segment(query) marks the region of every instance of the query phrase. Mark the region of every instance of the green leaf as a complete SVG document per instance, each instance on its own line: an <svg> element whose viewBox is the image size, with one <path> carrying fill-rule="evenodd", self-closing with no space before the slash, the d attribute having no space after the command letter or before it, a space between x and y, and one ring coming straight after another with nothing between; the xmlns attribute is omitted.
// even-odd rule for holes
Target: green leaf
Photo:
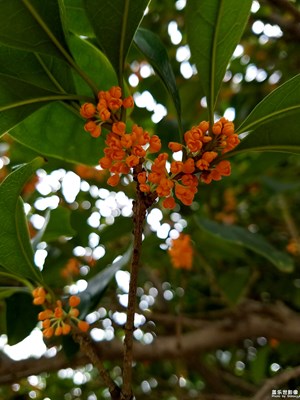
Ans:
<svg viewBox="0 0 300 400"><path fill-rule="evenodd" d="M270 151L285 152L299 154L300 152L300 108L299 110L287 111L285 114L271 120L266 121L263 125L259 125L248 134L233 151L228 153L228 157L247 151Z"/></svg>
<svg viewBox="0 0 300 400"><path fill-rule="evenodd" d="M250 114L237 129L237 133L247 132L255 130L258 127L267 124L276 119L285 117L286 113L298 113L300 110L300 73L286 82L273 91L262 100L253 110Z"/></svg>
<svg viewBox="0 0 300 400"><path fill-rule="evenodd" d="M61 102L53 102L42 108L37 112L30 116L9 133L10 135L19 142L43 155L60 159L71 162L89 165L97 165L98 161L101 156L101 150L104 146L102 138L98 141L83 130L84 121L78 114Z"/></svg>
<svg viewBox="0 0 300 400"><path fill-rule="evenodd" d="M9 175L5 179L0 186L0 218L1 222L0 239L0 265L9 271L10 273L36 281L41 282L41 276L40 272L33 262L33 251L31 246L27 224L22 199L18 196L24 185L34 172L38 168L44 163L43 159L38 157L31 162L20 167Z"/></svg>
<svg viewBox="0 0 300 400"><path fill-rule="evenodd" d="M234 304L238 302L248 282L251 275L250 268L246 267L241 267L243 268L238 268L231 271L227 271L221 274L217 278L218 284L230 302Z"/></svg>
<svg viewBox="0 0 300 400"><path fill-rule="evenodd" d="M79 99L81 96L73 95L66 95L47 90L13 77L2 74L0 74L0 88L1 92L0 99L0 136L14 127L35 111L47 103L56 100L66 100Z"/></svg>
<svg viewBox="0 0 300 400"><path fill-rule="evenodd" d="M123 65L136 30L141 22L144 12L148 4L149 0L112 0L85 0L84 4L89 18L94 30L101 49L107 56L118 75L120 83L122 81Z"/></svg>
<svg viewBox="0 0 300 400"><path fill-rule="evenodd" d="M23 287L17 287L5 286L1 286L0 289L0 300L7 298L11 296L15 293L28 293L28 289Z"/></svg>
<svg viewBox="0 0 300 400"><path fill-rule="evenodd" d="M65 41L64 34L61 24L60 12L57 0L48 1L32 0L12 0L8 1L4 0L0 0L0 43L6 46L51 55L56 57L65 58L61 50L66 51L67 47Z"/></svg>
<svg viewBox="0 0 300 400"><path fill-rule="evenodd" d="M257 348L256 356L250 363L250 372L251 380L252 380L254 384L260 384L265 378L267 369L269 365L269 360L270 354L272 350L269 346L263 346L265 347Z"/></svg>
<svg viewBox="0 0 300 400"><path fill-rule="evenodd" d="M195 62L204 92L207 97L207 101L211 121L213 118L213 112L221 85L230 59L240 39L245 27L250 11L252 0L188 0L186 10L186 20L188 40L192 55L192 60Z"/></svg>
<svg viewBox="0 0 300 400"><path fill-rule="evenodd" d="M82 39L74 35L70 35L69 44L75 60L80 68L92 79L99 90L107 90L112 86L117 84L117 77L113 68L105 55L96 47L92 43L85 39ZM74 76L77 88L79 94L91 95L91 90L81 78L77 75Z"/></svg>
<svg viewBox="0 0 300 400"><path fill-rule="evenodd" d="M87 17L86 12L84 6L83 0L64 0L65 7L66 13L66 21L69 31L79 36L86 36L91 38L95 36L95 34L88 18Z"/></svg>
<svg viewBox="0 0 300 400"><path fill-rule="evenodd" d="M25 81L41 88L57 92L58 91L74 92L74 86L70 68L68 64L61 60L54 57L11 48L2 46L4 47L0 47L0 73L6 75L20 79L21 81Z"/></svg>
<svg viewBox="0 0 300 400"><path fill-rule="evenodd" d="M58 207L50 212L50 216L49 221L45 229L44 234L42 237L42 240L47 242L55 240L62 236L71 237L75 235L76 233L72 227L70 223L71 212L69 209L62 207Z"/></svg>
<svg viewBox="0 0 300 400"><path fill-rule="evenodd" d="M149 30L141 28L139 28L136 33L134 37L134 42L139 49L144 55L147 59L155 71L162 81L172 98L177 114L178 120L181 125L181 107L179 93L177 88L175 76L171 65L169 59L168 54L158 35L157 35Z"/></svg>
<svg viewBox="0 0 300 400"><path fill-rule="evenodd" d="M260 102L243 122L237 130L237 133L249 132L247 136L242 140L240 144L230 155L250 150L265 151L279 151L295 153L300 152L300 81L300 73L273 91Z"/></svg>
<svg viewBox="0 0 300 400"><path fill-rule="evenodd" d="M41 308L33 305L32 301L32 297L30 294L20 293L16 293L6 299L6 322L8 341L8 345L13 345L21 341L27 337L35 327L37 324L37 315Z"/></svg>
<svg viewBox="0 0 300 400"><path fill-rule="evenodd" d="M132 218L124 217L121 216L116 219L115 224L109 225L108 225L100 232L100 236L101 244L104 244L113 242L116 238L116 226L117 228L118 239L126 235L130 237L132 233L133 227Z"/></svg>
<svg viewBox="0 0 300 400"><path fill-rule="evenodd" d="M274 247L262 236L258 234L249 232L247 229L233 225L223 225L207 219L201 218L197 218L196 221L200 227L214 236L237 245L245 247L264 257L282 272L292 272L294 268L294 264L292 258L285 253L278 250Z"/></svg>
<svg viewBox="0 0 300 400"><path fill-rule="evenodd" d="M79 294L81 301L79 308L81 313L80 317L83 318L87 315L90 310L97 305L107 287L116 274L116 272L127 265L131 258L132 250L131 246L119 259L107 267L92 278L88 281L88 285L87 289L83 292Z"/></svg>

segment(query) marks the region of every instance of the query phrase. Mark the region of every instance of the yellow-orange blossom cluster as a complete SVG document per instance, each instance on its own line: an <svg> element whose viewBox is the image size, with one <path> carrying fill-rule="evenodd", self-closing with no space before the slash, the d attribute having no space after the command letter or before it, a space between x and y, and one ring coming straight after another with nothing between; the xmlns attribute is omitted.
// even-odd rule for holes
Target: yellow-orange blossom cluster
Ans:
<svg viewBox="0 0 300 400"><path fill-rule="evenodd" d="M65 310L61 301L57 300L54 304L49 293L42 287L37 287L32 291L33 301L35 305L43 305L45 309L38 314L38 320L42 322L43 336L50 339L53 335L57 336L69 334L75 323L81 331L86 332L89 328L89 324L85 321L78 319L79 311L77 307L80 303L80 297L73 295L68 299L68 311Z"/></svg>
<svg viewBox="0 0 300 400"><path fill-rule="evenodd" d="M151 135L141 127L137 125L133 125L128 133L125 121L122 121L122 109L132 108L134 104L132 96L122 99L122 92L120 87L114 86L110 90L98 92L98 104L86 103L81 106L80 113L87 121L83 128L94 137L100 136L102 124L111 131L106 136L105 142L107 146L104 150L104 155L99 161L101 168L110 172L107 183L112 186L118 185L122 175L135 172L139 190L147 195L155 193L158 197L163 199L163 206L171 210L176 206L175 197L186 205L191 205L198 190L199 182L209 183L220 180L224 176L229 176L231 172L230 162L222 158L223 154L235 148L239 143L238 135L234 131L234 124L223 117L211 126L207 121L203 121L184 133L184 143L171 142L167 145L173 154L182 150L182 160L178 161L173 157L169 162L169 154L165 152L160 153L161 145L160 138L156 135ZM174 268L190 269L192 265L193 251L189 235L181 235L172 242L169 252ZM147 156L152 153L159 153L154 160Z"/></svg>
<svg viewBox="0 0 300 400"><path fill-rule="evenodd" d="M240 141L234 131L234 124L223 117L211 126L205 120L184 133L184 144L176 142L170 142L168 148L174 153L182 150L183 157L182 161L169 160L169 154L164 152L158 154L154 160L149 160L148 155L152 153L158 153L161 149L161 141L157 135L151 135L141 127L134 124L128 133L126 125L121 119L121 109L133 107L133 100L131 96L122 99L122 92L120 87L114 86L109 91L99 91L97 104L85 103L81 106L80 113L87 121L83 127L94 137L100 136L102 124L111 131L106 136L105 142L107 146L104 150L104 156L99 160L100 168L111 171L107 183L113 187L118 184L122 175L129 174L135 167L139 166L139 172L137 178L139 189L146 194L155 192L159 198L163 198L163 207L171 209L175 207L175 197L186 205L191 205L195 196L200 181L208 184L215 180L219 180L223 177L231 174L230 162L221 158L223 154L233 149Z"/></svg>

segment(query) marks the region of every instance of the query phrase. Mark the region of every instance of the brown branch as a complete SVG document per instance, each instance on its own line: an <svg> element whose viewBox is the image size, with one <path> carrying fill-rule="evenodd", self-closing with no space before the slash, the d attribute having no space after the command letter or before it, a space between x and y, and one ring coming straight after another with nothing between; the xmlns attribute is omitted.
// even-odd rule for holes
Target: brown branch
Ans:
<svg viewBox="0 0 300 400"><path fill-rule="evenodd" d="M275 338L280 341L286 341L300 344L300 314L289 309L282 304L266 305L252 301L240 305L236 311L220 320L214 321L207 320L205 325L198 329L182 334L180 350L178 347L178 342L176 336L157 337L151 345L145 345L134 341L133 350L133 360L138 361L161 361L167 359L177 359L189 357L196 357L201 353L220 348L236 345L246 338L253 338L262 336ZM32 359L15 362L0 352L0 384L12 383L26 376L38 374L45 371L51 372L71 365L73 368L88 363L89 359L80 352L71 361L66 358L63 352L59 352L54 358L44 357L38 360ZM120 340L115 339L114 341L94 343L95 351L102 360L122 360L123 345Z"/></svg>
<svg viewBox="0 0 300 400"><path fill-rule="evenodd" d="M102 361L99 356L98 350L95 343L91 341L91 338L86 334L78 330L72 334L73 338L80 346L82 353L86 355L92 363L94 367L98 369L100 375L104 383L108 389L111 395L111 400L120 400L120 395L121 391L117 384L113 381L108 372L105 368Z"/></svg>
<svg viewBox="0 0 300 400"><path fill-rule="evenodd" d="M300 366L290 369L288 369L280 373L269 379L267 379L261 388L256 394L253 399L254 400L265 400L269 398L271 398L271 393L272 389L275 389L282 386L290 380L295 378L299 378L300 376Z"/></svg>
<svg viewBox="0 0 300 400"><path fill-rule="evenodd" d="M127 312L127 318L125 326L124 351L123 364L123 383L121 397L122 400L130 400L133 398L132 389L132 374L133 352L133 343L134 321L136 306L136 297L138 276L142 245L143 228L147 209L152 205L156 197L155 193L147 196L139 190L139 187L137 183L136 196L133 206L133 220L134 228L133 233L134 237L132 261L131 262L130 277ZM138 167L141 167L141 163L136 169L134 175L135 180L137 180L137 175L140 171Z"/></svg>
<svg viewBox="0 0 300 400"><path fill-rule="evenodd" d="M123 365L123 376L122 399L129 400L132 398L132 377L133 347L133 342L134 320L136 305L136 297L138 274L142 243L143 226L145 218L146 208L141 192L137 188L137 198L134 203L133 209L134 219L134 243L130 274L130 280L128 297L127 316L125 327L124 352Z"/></svg>

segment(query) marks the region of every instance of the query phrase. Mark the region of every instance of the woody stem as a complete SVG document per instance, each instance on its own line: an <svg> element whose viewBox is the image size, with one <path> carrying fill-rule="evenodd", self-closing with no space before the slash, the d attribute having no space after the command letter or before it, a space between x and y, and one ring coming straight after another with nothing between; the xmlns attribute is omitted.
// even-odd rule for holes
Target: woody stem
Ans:
<svg viewBox="0 0 300 400"><path fill-rule="evenodd" d="M122 400L130 400L133 398L132 387L132 373L133 351L134 316L135 316L137 285L139 268L141 253L143 229L147 208L153 204L155 198L147 198L139 189L137 184L137 196L133 206L133 217L134 229L133 227L134 240L133 253L131 262L130 277L127 312L127 320L125 326L124 352L123 363L123 375Z"/></svg>
<svg viewBox="0 0 300 400"><path fill-rule="evenodd" d="M98 370L101 377L103 381L109 390L112 400L120 400L120 389L110 376L108 372L105 368L102 361L99 356L96 346L86 334L74 329L73 336L74 341L78 343L83 354L87 356L93 364Z"/></svg>

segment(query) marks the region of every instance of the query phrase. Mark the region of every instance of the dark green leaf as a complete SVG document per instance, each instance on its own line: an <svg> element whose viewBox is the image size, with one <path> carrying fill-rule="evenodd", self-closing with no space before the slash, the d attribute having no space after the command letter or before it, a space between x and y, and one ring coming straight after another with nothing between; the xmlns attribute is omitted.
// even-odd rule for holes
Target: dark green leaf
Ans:
<svg viewBox="0 0 300 400"><path fill-rule="evenodd" d="M80 349L80 347L78 343L76 343L71 335L67 335L62 337L62 343L63 351L66 356L68 360L73 360L76 355Z"/></svg>
<svg viewBox="0 0 300 400"><path fill-rule="evenodd" d="M275 193L280 193L288 191L292 191L300 188L300 182L284 182L271 178L268 176L263 176L261 179L262 183L266 185L268 187Z"/></svg>
<svg viewBox="0 0 300 400"><path fill-rule="evenodd" d="M117 271L126 266L130 260L132 252L132 248L131 246L121 258L116 261L100 272L88 281L88 286L86 290L80 294L81 302L79 307L81 314L81 318L87 315L90 310L97 305L107 287L111 281L114 277Z"/></svg>
<svg viewBox="0 0 300 400"><path fill-rule="evenodd" d="M23 287L17 287L5 286L1 286L0 289L0 300L7 298L11 296L15 293L20 293L28 292L28 289Z"/></svg>
<svg viewBox="0 0 300 400"><path fill-rule="evenodd" d="M59 6L56 0L49 1L31 0L12 0L8 1L4 0L0 0L0 42L5 46L41 53L64 58L62 51L66 51L67 47L65 41L61 21Z"/></svg>
<svg viewBox="0 0 300 400"><path fill-rule="evenodd" d="M222 225L214 221L202 218L197 218L196 221L201 228L213 235L219 238L237 245L245 247L266 258L282 272L292 272L294 268L294 264L292 258L285 253L278 250L274 247L262 236L256 233L252 233L246 229L238 226L230 225Z"/></svg>
<svg viewBox="0 0 300 400"><path fill-rule="evenodd" d="M32 149L43 155L60 159L71 162L89 165L97 165L98 161L101 156L101 150L103 147L103 140L98 140L93 138L83 129L84 121L79 115L62 103L58 102L54 102L42 108L37 112L33 114L11 131L10 134L13 138Z"/></svg>
<svg viewBox="0 0 300 400"><path fill-rule="evenodd" d="M299 95L300 89L300 75L297 75L276 89L263 99L253 110L250 114L240 126L236 133L249 132L247 136L242 140L240 144L230 155L241 152L254 150L261 151L278 151L296 153L300 153L300 99Z"/></svg>
<svg viewBox="0 0 300 400"><path fill-rule="evenodd" d="M250 268L245 267L239 268L230 271L225 272L217 277L218 284L219 286L225 294L229 301L234 304L238 302L249 280L251 272Z"/></svg>
<svg viewBox="0 0 300 400"><path fill-rule="evenodd" d="M107 56L121 80L120 73L122 76L124 62L136 30L141 21L149 0L112 0L86 0L84 3L86 8L87 14L91 22L101 49Z"/></svg>
<svg viewBox="0 0 300 400"><path fill-rule="evenodd" d="M7 47L0 47L0 73L5 75L14 77L32 84L41 88L57 92L62 88L67 92L74 92L74 87L69 65L63 61L54 57L39 54Z"/></svg>
<svg viewBox="0 0 300 400"><path fill-rule="evenodd" d="M1 135L14 127L39 108L51 101L69 99L71 100L79 97L75 95L66 95L54 92L44 89L8 75L0 74L0 88L1 92L0 99L0 135Z"/></svg>
<svg viewBox="0 0 300 400"><path fill-rule="evenodd" d="M267 120L263 125L259 125L250 132L233 151L227 154L230 156L247 151L272 151L285 152L299 154L300 152L300 108L299 110L287 111L283 114L277 116L277 118Z"/></svg>
<svg viewBox="0 0 300 400"><path fill-rule="evenodd" d="M117 84L117 77L113 68L105 55L96 47L86 39L82 39L74 35L70 35L70 39L69 42L72 53L79 67L92 79L99 90L108 90L112 86ZM89 95L91 94L91 90L84 81L77 75L74 76L78 92L79 93Z"/></svg>
<svg viewBox="0 0 300 400"><path fill-rule="evenodd" d="M148 30L139 27L134 37L134 42L147 59L154 69L157 74L161 79L166 88L170 94L172 98L177 114L179 122L180 124L181 116L181 108L180 99L173 70L169 60L168 54L158 35Z"/></svg>
<svg viewBox="0 0 300 400"><path fill-rule="evenodd" d="M95 34L87 17L85 9L83 0L64 0L65 7L66 13L66 21L69 31L79 36L95 37Z"/></svg>
<svg viewBox="0 0 300 400"><path fill-rule="evenodd" d="M32 297L30 294L20 293L16 293L6 299L6 321L8 341L8 345L13 345L21 341L27 337L35 327L37 324L37 315L41 308L33 305L32 301Z"/></svg>
<svg viewBox="0 0 300 400"><path fill-rule="evenodd" d="M255 130L260 126L271 123L273 120L277 120L280 118L284 118L287 114L300 116L300 74L299 74L280 86L263 99L253 110L247 118L243 122L238 129L237 133L247 132ZM280 124L281 134L283 129L286 134L285 125ZM277 123L281 123L278 120Z"/></svg>
<svg viewBox="0 0 300 400"><path fill-rule="evenodd" d="M116 227L117 225L117 230L118 238L120 238L124 235L126 235L131 236L133 228L132 218L122 217L118 217L116 220L115 224L111 225L107 225L101 232L100 234L100 238L101 244L104 244L109 243L116 239Z"/></svg>
<svg viewBox="0 0 300 400"><path fill-rule="evenodd" d="M62 236L73 237L76 233L71 226L70 221L71 212L69 209L62 207L58 207L50 212L50 218L44 233L42 240L47 242L55 240Z"/></svg>
<svg viewBox="0 0 300 400"><path fill-rule="evenodd" d="M41 276L40 272L35 266L33 260L33 252L30 241L27 223L24 211L23 203L19 195L24 185L34 172L38 168L43 164L42 158L36 158L31 162L20 167L9 175L7 177L0 186L0 218L1 222L0 239L0 264L11 273L23 277L31 279L35 281L41 281Z"/></svg>
<svg viewBox="0 0 300 400"><path fill-rule="evenodd" d="M230 59L240 39L245 27L250 11L252 0L188 0L186 10L186 20L188 39L192 55L192 59L196 64L203 89L207 97L208 108L212 119L213 112L219 91Z"/></svg>

